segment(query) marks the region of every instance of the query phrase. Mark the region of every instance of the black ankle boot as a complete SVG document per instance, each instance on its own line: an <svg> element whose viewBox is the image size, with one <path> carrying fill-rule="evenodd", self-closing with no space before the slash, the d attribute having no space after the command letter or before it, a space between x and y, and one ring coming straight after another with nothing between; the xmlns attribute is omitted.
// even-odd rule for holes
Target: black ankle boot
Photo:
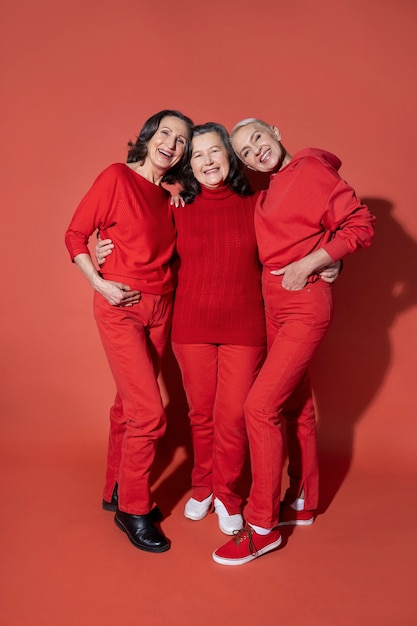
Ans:
<svg viewBox="0 0 417 626"><path fill-rule="evenodd" d="M130 514L117 510L114 519L116 524L122 531L126 533L131 543L136 547L142 550L150 552L163 552L169 550L170 546L170 541L154 526L151 514L139 515Z"/></svg>

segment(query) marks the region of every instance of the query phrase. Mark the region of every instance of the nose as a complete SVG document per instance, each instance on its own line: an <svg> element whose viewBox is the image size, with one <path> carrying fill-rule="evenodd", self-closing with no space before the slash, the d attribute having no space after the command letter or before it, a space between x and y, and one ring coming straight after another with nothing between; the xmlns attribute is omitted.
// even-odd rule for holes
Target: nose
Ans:
<svg viewBox="0 0 417 626"><path fill-rule="evenodd" d="M166 141L168 147L174 150L176 146L176 137L172 136L174 135L169 135L169 136Z"/></svg>
<svg viewBox="0 0 417 626"><path fill-rule="evenodd" d="M204 160L206 165L213 163L213 158L211 154L206 152Z"/></svg>

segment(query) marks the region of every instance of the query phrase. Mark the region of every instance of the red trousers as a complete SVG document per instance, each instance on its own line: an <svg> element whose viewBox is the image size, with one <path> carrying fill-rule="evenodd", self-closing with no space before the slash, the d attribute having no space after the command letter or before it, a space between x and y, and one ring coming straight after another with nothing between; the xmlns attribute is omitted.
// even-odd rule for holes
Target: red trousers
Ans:
<svg viewBox="0 0 417 626"><path fill-rule="evenodd" d="M332 291L330 285L321 280L307 284L302 291L290 291L283 289L281 277L274 276L264 269L262 280L267 323L268 349L267 357L245 403L245 415L251 459L252 483L249 500L245 510L245 518L249 523L266 528L274 528L278 519L280 500L283 459L283 444L281 418L284 410L289 419L285 425L288 435L290 470L295 473L291 489L295 489L298 473L299 491L304 490L306 499L305 508L316 509L318 462L314 410L307 375L308 366L330 323L332 314ZM305 400L303 411L298 412L301 398ZM291 402L297 405L297 410L292 413Z"/></svg>
<svg viewBox="0 0 417 626"><path fill-rule="evenodd" d="M205 344L187 344L173 343L173 350L180 367L188 403L194 454L194 464L192 472L192 497L200 501L212 494L221 500L230 515L241 513L242 505L242 498L237 492L237 485L246 457L248 445L243 410L244 402L265 357L265 348L261 346L252 346Z"/></svg>
<svg viewBox="0 0 417 626"><path fill-rule="evenodd" d="M106 501L110 501L116 481L118 485L119 509L125 512L139 515L148 513L154 505L150 491L150 473L155 456L157 441L164 434L166 427L166 418L157 379L170 328L172 308L172 294L160 296L142 293L141 302L131 307L114 307L96 292L94 302L94 313L102 341L117 388L116 399L110 413L110 429L105 487L103 497Z"/></svg>
<svg viewBox="0 0 417 626"><path fill-rule="evenodd" d="M315 413L310 378L307 371L302 377L295 390L285 404L282 412L283 422L285 429L288 457L288 466L289 486L284 498L285 503L292 504L303 492L305 500L305 509L314 510L318 507L319 484L318 452Z"/></svg>

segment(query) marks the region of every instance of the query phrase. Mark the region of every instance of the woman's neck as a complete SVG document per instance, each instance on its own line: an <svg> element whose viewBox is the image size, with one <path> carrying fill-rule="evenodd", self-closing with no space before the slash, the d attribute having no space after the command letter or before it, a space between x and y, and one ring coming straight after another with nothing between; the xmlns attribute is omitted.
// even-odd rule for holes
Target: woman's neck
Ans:
<svg viewBox="0 0 417 626"><path fill-rule="evenodd" d="M282 152L282 156L275 173L285 167L292 159L292 157L281 144Z"/></svg>
<svg viewBox="0 0 417 626"><path fill-rule="evenodd" d="M163 177L167 171L154 167L147 159L142 163L138 162L128 163L127 164L134 172L148 180L150 182L156 185L160 185Z"/></svg>

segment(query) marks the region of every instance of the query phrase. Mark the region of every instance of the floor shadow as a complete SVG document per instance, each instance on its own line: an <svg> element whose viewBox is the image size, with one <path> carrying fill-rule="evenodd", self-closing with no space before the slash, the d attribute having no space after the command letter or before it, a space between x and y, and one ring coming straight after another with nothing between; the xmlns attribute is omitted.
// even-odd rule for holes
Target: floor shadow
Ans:
<svg viewBox="0 0 417 626"><path fill-rule="evenodd" d="M342 274L334 286L335 314L332 326L317 355L312 370L312 375L317 407L321 478L319 511L325 511L340 487L351 466L356 426L383 383L391 360L390 329L395 319L403 312L417 303L417 283L415 275L417 264L417 244L403 228L393 214L393 205L387 200L376 198L362 198L377 219L375 238L371 248L346 258Z"/></svg>

